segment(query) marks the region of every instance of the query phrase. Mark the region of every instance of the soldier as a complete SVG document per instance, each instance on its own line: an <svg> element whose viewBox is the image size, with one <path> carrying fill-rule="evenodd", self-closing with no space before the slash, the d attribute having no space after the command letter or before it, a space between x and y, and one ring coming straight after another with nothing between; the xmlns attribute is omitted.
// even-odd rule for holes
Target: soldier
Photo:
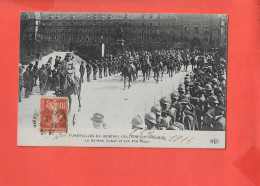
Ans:
<svg viewBox="0 0 260 186"><path fill-rule="evenodd" d="M92 65L93 71L93 80L96 80L96 76L98 69L98 67L95 60Z"/></svg>
<svg viewBox="0 0 260 186"><path fill-rule="evenodd" d="M176 127L180 130L185 130L184 125L178 122L176 122L176 110L175 108L171 108L168 112L169 117L171 118L170 125L167 129L168 130L177 130L175 129L168 129L172 126Z"/></svg>
<svg viewBox="0 0 260 186"><path fill-rule="evenodd" d="M30 83L31 79L31 75L29 71L30 71L29 67L27 67L25 72L23 74L24 83L25 91L25 98L29 98L31 87L31 81Z"/></svg>
<svg viewBox="0 0 260 186"><path fill-rule="evenodd" d="M27 67L29 67L29 71L30 77L29 81L30 85L30 95L32 95L32 91L34 86L34 77L33 64L32 63Z"/></svg>
<svg viewBox="0 0 260 186"><path fill-rule="evenodd" d="M161 124L161 116L162 108L160 106L156 105L154 105L153 107L152 105L151 112L152 112L156 114L156 121L157 125L155 125L159 127Z"/></svg>
<svg viewBox="0 0 260 186"><path fill-rule="evenodd" d="M144 124L141 116L139 115L138 115L134 117L131 122L132 126L132 129L136 129L137 128L138 129L142 129L140 130L145 129L146 129L146 125Z"/></svg>
<svg viewBox="0 0 260 186"><path fill-rule="evenodd" d="M21 99L22 89L24 86L23 70L25 68L23 66L19 66L19 82L18 97L18 101L21 102Z"/></svg>
<svg viewBox="0 0 260 186"><path fill-rule="evenodd" d="M98 65L99 71L99 78L102 78L103 68L103 61L101 60Z"/></svg>
<svg viewBox="0 0 260 186"><path fill-rule="evenodd" d="M226 129L226 120L224 116L225 108L224 108L220 106L216 106L216 110L215 115L216 113L215 117L215 121L214 121L212 130L215 131L225 131Z"/></svg>
<svg viewBox="0 0 260 186"><path fill-rule="evenodd" d="M46 87L48 79L48 74L46 68L45 64L44 66L43 64L42 67L41 67L39 72L39 76L40 86L39 84L40 88L40 94L42 95L46 93Z"/></svg>
<svg viewBox="0 0 260 186"><path fill-rule="evenodd" d="M206 113L203 118L203 122L202 129L203 130L209 131L212 130L213 126L213 124L215 117L216 113L215 115L215 110L218 103L219 103L216 97L217 96L210 96L208 99L209 108L208 109Z"/></svg>
<svg viewBox="0 0 260 186"><path fill-rule="evenodd" d="M107 67L108 69L107 59L105 59L104 63L103 61L104 73L104 77L107 77Z"/></svg>
<svg viewBox="0 0 260 186"><path fill-rule="evenodd" d="M149 114L148 112L145 116L145 125L146 125L148 130L158 130L158 128L156 128L156 123L157 125L156 121L156 117L155 113L151 112Z"/></svg>
<svg viewBox="0 0 260 186"><path fill-rule="evenodd" d="M169 108L168 107L169 103L167 98L165 97L164 97L160 99L160 105L162 109L162 112L164 112L168 113Z"/></svg>
<svg viewBox="0 0 260 186"><path fill-rule="evenodd" d="M39 74L38 73L38 61L36 61L34 66L33 67L34 81L34 86L37 86L37 83L36 82L38 78Z"/></svg>
<svg viewBox="0 0 260 186"><path fill-rule="evenodd" d="M91 63L91 59L89 64L88 62L86 65L87 77L87 82L90 82L90 77L92 68L90 63Z"/></svg>
<svg viewBox="0 0 260 186"><path fill-rule="evenodd" d="M91 119L93 126L94 129L106 129L108 128L107 124L104 123L104 116L102 114L96 113L95 113Z"/></svg>
<svg viewBox="0 0 260 186"><path fill-rule="evenodd" d="M83 79L85 72L85 65L83 60L82 63L81 63L79 71L80 71L80 82L83 83L84 79L83 81L84 77Z"/></svg>

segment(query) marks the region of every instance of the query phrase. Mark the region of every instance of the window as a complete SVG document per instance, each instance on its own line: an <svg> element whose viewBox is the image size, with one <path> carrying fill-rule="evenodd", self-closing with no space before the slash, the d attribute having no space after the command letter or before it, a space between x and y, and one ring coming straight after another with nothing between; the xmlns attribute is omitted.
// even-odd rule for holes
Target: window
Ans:
<svg viewBox="0 0 260 186"><path fill-rule="evenodd" d="M150 23L150 26L152 26L152 23Z"/></svg>
<svg viewBox="0 0 260 186"><path fill-rule="evenodd" d="M160 38L157 38L157 42L160 42Z"/></svg>
<svg viewBox="0 0 260 186"><path fill-rule="evenodd" d="M90 41L89 40L89 37L86 37L86 42Z"/></svg>
<svg viewBox="0 0 260 186"><path fill-rule="evenodd" d="M62 41L65 41L65 36L62 36Z"/></svg>
<svg viewBox="0 0 260 186"><path fill-rule="evenodd" d="M32 40L32 35L30 33L29 38L29 40Z"/></svg>
<svg viewBox="0 0 260 186"><path fill-rule="evenodd" d="M141 37L141 43L144 43L144 37Z"/></svg>
<svg viewBox="0 0 260 186"><path fill-rule="evenodd" d="M144 22L143 24L142 22L142 26L145 26Z"/></svg>
<svg viewBox="0 0 260 186"><path fill-rule="evenodd" d="M133 40L134 44L136 42L136 38L134 36Z"/></svg>
<svg viewBox="0 0 260 186"><path fill-rule="evenodd" d="M79 41L83 40L82 39L82 36L79 36Z"/></svg>
<svg viewBox="0 0 260 186"><path fill-rule="evenodd" d="M86 30L86 33L88 33L88 30Z"/></svg>
<svg viewBox="0 0 260 186"><path fill-rule="evenodd" d="M223 31L225 32L225 35L227 35L227 30Z"/></svg>
<svg viewBox="0 0 260 186"><path fill-rule="evenodd" d="M170 30L167 30L167 34L170 34Z"/></svg>
<svg viewBox="0 0 260 186"><path fill-rule="evenodd" d="M73 33L73 30L70 30L71 33Z"/></svg>
<svg viewBox="0 0 260 186"><path fill-rule="evenodd" d="M145 31L142 29L141 33L144 34Z"/></svg>
<svg viewBox="0 0 260 186"><path fill-rule="evenodd" d="M158 26L160 26L160 23L158 23Z"/></svg>
<svg viewBox="0 0 260 186"><path fill-rule="evenodd" d="M152 40L152 37L149 37L149 41L151 44Z"/></svg>
<svg viewBox="0 0 260 186"><path fill-rule="evenodd" d="M58 38L56 34L55 39L56 41Z"/></svg>
<svg viewBox="0 0 260 186"><path fill-rule="evenodd" d="M23 40L26 40L26 35L23 35Z"/></svg>
<svg viewBox="0 0 260 186"><path fill-rule="evenodd" d="M151 28L149 31L150 35L152 32Z"/></svg>
<svg viewBox="0 0 260 186"><path fill-rule="evenodd" d="M159 30L157 30L157 34L160 34L162 32Z"/></svg>
<svg viewBox="0 0 260 186"><path fill-rule="evenodd" d="M101 22L101 26L104 26L104 24L105 23Z"/></svg>
<svg viewBox="0 0 260 186"><path fill-rule="evenodd" d="M79 33L82 33L82 30L80 28Z"/></svg>
<svg viewBox="0 0 260 186"><path fill-rule="evenodd" d="M65 30L62 30L62 33L65 33Z"/></svg>
<svg viewBox="0 0 260 186"><path fill-rule="evenodd" d="M108 26L111 26L111 22L110 23L109 21Z"/></svg>
<svg viewBox="0 0 260 186"><path fill-rule="evenodd" d="M107 37L107 41L109 44L110 40L110 36Z"/></svg>
<svg viewBox="0 0 260 186"><path fill-rule="evenodd" d="M199 34L199 27L195 27L194 29L196 34Z"/></svg>
<svg viewBox="0 0 260 186"><path fill-rule="evenodd" d="M96 41L96 37L94 35L92 41L96 42L94 41Z"/></svg>
<svg viewBox="0 0 260 186"><path fill-rule="evenodd" d="M209 27L205 27L205 33L208 33L209 31Z"/></svg>
<svg viewBox="0 0 260 186"><path fill-rule="evenodd" d="M63 26L65 26L65 23L63 23Z"/></svg>
<svg viewBox="0 0 260 186"><path fill-rule="evenodd" d="M70 41L74 40L73 39L73 36L70 36Z"/></svg>

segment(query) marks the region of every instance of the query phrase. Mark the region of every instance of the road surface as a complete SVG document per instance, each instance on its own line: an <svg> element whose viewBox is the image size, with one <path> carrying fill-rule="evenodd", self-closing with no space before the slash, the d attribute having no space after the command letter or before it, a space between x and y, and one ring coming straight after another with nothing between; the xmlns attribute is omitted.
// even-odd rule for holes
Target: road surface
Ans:
<svg viewBox="0 0 260 186"><path fill-rule="evenodd" d="M99 113L104 115L104 119L109 128L122 129L131 129L131 120L136 115L140 115L143 117L146 113L150 112L151 107L155 104L159 104L159 99L162 97L167 96L168 98L173 89L177 89L178 86L187 72L182 71L178 74L174 74L172 78L168 77L168 74L164 74L163 82L161 81L157 84L153 78L146 82L142 82L141 70L139 72L139 76L136 82L133 83L130 89L123 90L123 82L120 75L104 77L95 81L91 79L91 82L87 82L85 72L84 81L82 85L81 100L82 107L80 112L78 112L78 101L77 96L72 95L72 105L71 112L69 115L69 128L72 123L72 119L75 123L74 127L81 128L92 128L92 124L90 119L94 113ZM28 99L22 98L22 102L19 103L18 108L18 127L32 127L33 113L39 108L40 98L39 87L33 87L33 94ZM66 52L55 52L44 57L40 63L39 61L39 67L49 59L49 57L53 57L53 66L54 64L54 60L56 55L60 56L64 59ZM75 59L76 63L76 73L79 78L79 69L82 59L76 56ZM54 96L53 91L49 91L46 96ZM190 71L190 66L187 71Z"/></svg>

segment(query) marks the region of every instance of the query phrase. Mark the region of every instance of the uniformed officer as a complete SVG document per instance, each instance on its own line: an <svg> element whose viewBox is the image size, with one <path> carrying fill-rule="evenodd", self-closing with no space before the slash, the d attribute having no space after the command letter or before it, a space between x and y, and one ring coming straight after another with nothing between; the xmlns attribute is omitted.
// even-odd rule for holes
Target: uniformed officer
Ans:
<svg viewBox="0 0 260 186"><path fill-rule="evenodd" d="M95 60L92 65L93 71L93 80L96 80L96 76L98 69L98 67Z"/></svg>
<svg viewBox="0 0 260 186"><path fill-rule="evenodd" d="M25 98L29 98L31 86L31 82L30 82L32 77L31 76L29 71L29 67L27 67L25 72L23 74L24 83L25 91Z"/></svg>
<svg viewBox="0 0 260 186"><path fill-rule="evenodd" d="M80 81L82 84L84 80L83 76L84 78L85 70L85 64L83 60L82 63L81 63L79 71L80 71Z"/></svg>
<svg viewBox="0 0 260 186"><path fill-rule="evenodd" d="M23 66L19 66L19 82L18 97L18 101L21 102L21 99L22 89L24 86L23 70L25 68Z"/></svg>
<svg viewBox="0 0 260 186"><path fill-rule="evenodd" d="M158 128L156 128L156 123L157 125L156 121L156 117L155 113L151 112L149 114L148 112L145 116L145 125L146 125L148 130L158 130Z"/></svg>
<svg viewBox="0 0 260 186"><path fill-rule="evenodd" d="M213 95L208 98L208 100L209 108L203 118L203 122L202 129L203 130L209 131L212 130L213 126L213 121L214 123L216 113L215 112L217 104L219 103L216 96Z"/></svg>
<svg viewBox="0 0 260 186"><path fill-rule="evenodd" d="M87 82L90 82L90 77L92 69L92 67L90 63L91 63L91 59L89 62L89 63L86 64L87 78Z"/></svg>
<svg viewBox="0 0 260 186"><path fill-rule="evenodd" d="M36 80L37 81L39 75L38 72L38 61L36 61L34 66L33 67L34 83L34 86L37 86Z"/></svg>

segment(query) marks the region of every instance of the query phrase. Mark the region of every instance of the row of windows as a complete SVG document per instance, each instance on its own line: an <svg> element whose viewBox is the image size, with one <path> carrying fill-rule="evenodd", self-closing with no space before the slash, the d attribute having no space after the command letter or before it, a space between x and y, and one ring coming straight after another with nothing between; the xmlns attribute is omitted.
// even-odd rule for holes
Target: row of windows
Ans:
<svg viewBox="0 0 260 186"><path fill-rule="evenodd" d="M43 22L41 22L41 25L44 26L54 26L52 25L59 26L109 26L113 25L117 26L121 25L128 26L173 26L173 23L169 21L167 22L156 22L151 23L143 22L141 23L137 22L133 23L125 22L114 22L116 23L108 22L95 22L87 23L89 22L82 24L84 23L63 23L65 22L61 23Z"/></svg>
<svg viewBox="0 0 260 186"><path fill-rule="evenodd" d="M200 33L200 28L196 26L196 27L193 28L193 31L198 34ZM204 33L209 33L209 27L207 26L205 27L204 28ZM187 32L191 31L190 30L190 27L186 27L188 26L184 27L184 31Z"/></svg>
<svg viewBox="0 0 260 186"><path fill-rule="evenodd" d="M46 32L49 33L80 33L78 34L85 33L96 33L99 32L95 29L96 30L80 30L82 29L77 30L69 29L71 30L66 30L62 29L64 30L51 29L47 29ZM160 34L165 31L159 30L153 30L151 29L147 30L143 29L141 30L131 29L133 30L129 30L129 32L125 31L125 33L131 33L135 34L139 33L144 34L148 34L146 33L152 34L157 33L155 34ZM111 33L111 30L99 30L100 33ZM175 32L172 30L166 30L166 33L169 34L172 32ZM112 32L115 32L115 30L112 30Z"/></svg>

